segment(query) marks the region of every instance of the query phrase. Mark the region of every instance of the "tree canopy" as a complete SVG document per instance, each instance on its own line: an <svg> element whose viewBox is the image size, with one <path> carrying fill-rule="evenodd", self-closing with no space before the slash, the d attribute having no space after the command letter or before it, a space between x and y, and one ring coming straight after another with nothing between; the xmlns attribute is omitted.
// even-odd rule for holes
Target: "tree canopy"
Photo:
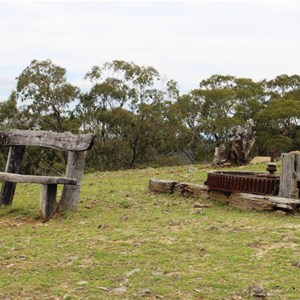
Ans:
<svg viewBox="0 0 300 300"><path fill-rule="evenodd" d="M228 143L230 130L235 126L244 124L249 118L254 121L257 138L252 155L268 155L272 146L276 147L278 156L281 152L300 148L300 76L282 74L270 80L254 81L249 78L241 78L230 75L216 74L199 82L199 86L185 94L181 94L177 82L173 79L166 82L155 68L148 66L139 66L132 62L117 60L107 62L100 66L94 66L85 74L84 79L91 84L89 90L82 91L67 80L67 70L55 64L49 59L41 61L33 60L17 78L16 88L7 100L0 104L0 119L2 128L39 129L43 130L81 132L93 132L96 136L95 146L88 154L87 164L90 168L100 170L130 168L149 165L192 163L212 160L215 146ZM33 170L42 166L46 169L59 169L59 165L64 163L63 156L59 157L52 154L35 153L36 161L31 163Z"/></svg>

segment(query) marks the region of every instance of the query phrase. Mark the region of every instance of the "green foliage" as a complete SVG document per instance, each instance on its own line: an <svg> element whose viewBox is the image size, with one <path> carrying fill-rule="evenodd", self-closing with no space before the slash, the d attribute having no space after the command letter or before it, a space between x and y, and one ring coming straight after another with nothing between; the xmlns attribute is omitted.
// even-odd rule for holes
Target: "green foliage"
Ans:
<svg viewBox="0 0 300 300"><path fill-rule="evenodd" d="M95 134L96 140L93 149L88 153L87 166L89 170L113 170L155 165L207 162L211 161L214 152L214 148L222 144L229 145L229 133L234 126L244 124L248 119L253 118L257 139L251 155L268 155L272 146L276 146L278 156L283 151L300 149L300 76L282 74L271 80L264 80L256 82L249 78L240 78L230 75L216 74L201 81L198 87L185 94L180 94L177 82L172 79L166 82L155 68L148 66L140 66L132 62L117 60L92 67L85 77L91 84L90 90L82 92L67 81L65 69L56 65L50 60L34 61L18 76L16 90L12 92L8 100L0 103L0 123L2 129L13 128L79 132L91 132ZM60 171L65 163L66 155L39 152L29 148L29 153L23 169L31 172L44 170L46 172Z"/></svg>
<svg viewBox="0 0 300 300"><path fill-rule="evenodd" d="M90 96L93 100L93 103L90 103L93 108L111 109L117 107L122 107L127 104L132 110L136 110L141 102L142 103L152 102L152 100L156 98L159 93L154 87L155 81L159 80L159 73L152 67L141 67L133 63L129 63L124 61L116 60L110 63L108 62L104 63L102 67L94 66L91 71L86 74L85 78L90 80L95 83L91 89Z"/></svg>
<svg viewBox="0 0 300 300"><path fill-rule="evenodd" d="M1 130L9 129L14 128L26 128L26 122L22 116L17 106L17 92L13 91L10 96L8 100L0 103L0 126Z"/></svg>
<svg viewBox="0 0 300 300"><path fill-rule="evenodd" d="M71 108L79 93L79 89L67 82L65 69L54 64L49 60L40 61L34 60L22 72L17 78L16 93L14 90L9 99L0 104L0 121L2 129L9 129L13 128L46 130L62 132L65 131L78 132L82 122L71 112ZM44 173L61 172L66 161L66 155L59 153L53 153L32 148L26 150L26 155L22 169L30 174L35 173Z"/></svg>
<svg viewBox="0 0 300 300"><path fill-rule="evenodd" d="M289 76L285 74L283 74L278 76L274 79L267 82L267 86L269 90L270 97L274 99L281 98L282 98L289 95L294 92L300 90L300 77L299 75L295 75Z"/></svg>
<svg viewBox="0 0 300 300"><path fill-rule="evenodd" d="M70 105L76 98L79 92L78 88L75 87L68 83L66 77L66 70L63 68L55 65L49 60L39 61L33 60L29 66L23 70L17 79L17 92L18 100L19 100L26 104L22 108L24 115L31 120L33 128L36 128L61 132L68 130L64 123L64 119L67 118L67 113Z"/></svg>
<svg viewBox="0 0 300 300"><path fill-rule="evenodd" d="M101 67L93 67L91 71L87 73L85 78L91 80L94 84L88 94L82 95L80 103L77 108L78 114L83 121L83 129L93 131L96 135L97 140L95 153L102 156L102 165L97 167L109 169L131 168L141 164L152 163L156 160L174 150L176 129L168 122L169 104L164 97L174 98L178 93L176 81L168 81L165 91L159 90L155 87L159 79L159 73L152 67L137 66L136 64L122 61L115 61L105 64Z"/></svg>

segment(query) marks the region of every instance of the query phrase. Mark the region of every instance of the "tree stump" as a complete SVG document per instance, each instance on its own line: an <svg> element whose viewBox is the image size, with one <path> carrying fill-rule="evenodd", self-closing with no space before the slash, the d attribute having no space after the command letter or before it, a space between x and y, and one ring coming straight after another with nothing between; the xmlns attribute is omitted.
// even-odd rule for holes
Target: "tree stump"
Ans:
<svg viewBox="0 0 300 300"><path fill-rule="evenodd" d="M215 150L213 162L213 165L219 165L225 163L227 161L226 152L226 148L224 144L221 144L220 147L216 147Z"/></svg>
<svg viewBox="0 0 300 300"><path fill-rule="evenodd" d="M249 159L249 154L254 144L256 139L255 136L255 131L253 130L254 124L252 119L249 119L244 126L237 126L232 129L229 135L229 139L231 143L231 147L230 160L233 163L241 165L249 162L250 158Z"/></svg>

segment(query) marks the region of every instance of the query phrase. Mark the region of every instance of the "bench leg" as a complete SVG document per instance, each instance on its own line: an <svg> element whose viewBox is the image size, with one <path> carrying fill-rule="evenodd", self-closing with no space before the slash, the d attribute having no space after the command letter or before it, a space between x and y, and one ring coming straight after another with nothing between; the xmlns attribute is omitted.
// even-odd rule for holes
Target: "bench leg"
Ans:
<svg viewBox="0 0 300 300"><path fill-rule="evenodd" d="M58 211L62 212L65 211L76 211L78 207L79 198L82 178L83 177L86 152L81 152L69 151L67 166L66 173L66 177L74 178L77 179L77 185L64 185L64 186L60 202L59 203Z"/></svg>
<svg viewBox="0 0 300 300"><path fill-rule="evenodd" d="M44 222L48 221L51 218L55 212L57 208L56 196L57 194L57 184L44 184L41 186L40 205L40 214L43 221Z"/></svg>
<svg viewBox="0 0 300 300"><path fill-rule="evenodd" d="M19 173L25 150L25 146L11 146L9 152L6 166L5 171L7 173ZM3 182L1 190L0 201L0 206L5 205L10 205L12 204L15 191L16 187L16 183L12 182L6 182L8 181L4 182Z"/></svg>

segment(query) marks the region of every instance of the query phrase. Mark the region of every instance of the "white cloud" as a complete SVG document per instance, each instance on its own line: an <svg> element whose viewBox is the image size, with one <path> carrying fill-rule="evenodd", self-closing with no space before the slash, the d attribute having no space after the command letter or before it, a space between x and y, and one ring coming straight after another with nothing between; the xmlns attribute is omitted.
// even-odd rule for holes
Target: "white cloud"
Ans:
<svg viewBox="0 0 300 300"><path fill-rule="evenodd" d="M300 46L300 18L300 3L285 1L230 2L224 1L176 2L171 1L131 2L120 1L102 2L67 1L53 2L34 2L0 2L0 34L1 38L0 57L0 100L6 99L15 85L15 79L33 59L43 59L50 58L54 63L66 68L72 82L83 87L87 84L82 82L83 75L93 66L115 59L131 61L141 65L151 65L167 78L177 80L184 92L197 87L200 81L215 73L228 74L256 79L271 78L283 73L292 74L297 73L300 68L298 53Z"/></svg>

